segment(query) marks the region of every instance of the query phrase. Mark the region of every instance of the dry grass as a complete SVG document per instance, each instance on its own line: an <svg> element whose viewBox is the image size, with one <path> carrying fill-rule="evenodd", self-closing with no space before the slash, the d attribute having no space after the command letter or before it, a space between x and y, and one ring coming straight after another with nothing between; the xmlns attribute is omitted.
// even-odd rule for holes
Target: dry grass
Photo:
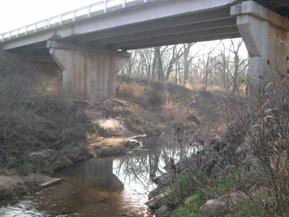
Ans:
<svg viewBox="0 0 289 217"><path fill-rule="evenodd" d="M259 184L267 186L271 193L266 199L266 204L264 209L270 210L270 216L280 216L284 217L289 215L289 186L288 182L289 178L289 117L289 78L288 73L277 71L272 68L271 75L273 78L270 83L260 83L258 92L251 101L250 106L241 105L235 114L235 119L239 124L246 131L248 148L254 160L256 161L253 166L253 171L259 175L260 182Z"/></svg>
<svg viewBox="0 0 289 217"><path fill-rule="evenodd" d="M140 99L144 97L145 95L145 87L144 85L140 85L139 83L133 81L129 83L123 82L118 82L117 87L117 91L119 95L120 96L126 98L130 98L135 100L136 99Z"/></svg>
<svg viewBox="0 0 289 217"><path fill-rule="evenodd" d="M172 100L169 100L162 104L161 111L161 116L166 119L171 120L175 123L177 124L181 124L187 121L190 116L192 116L192 113L190 109L184 105L179 104Z"/></svg>
<svg viewBox="0 0 289 217"><path fill-rule="evenodd" d="M288 113L289 115L288 97L289 93L288 91L289 83L287 78L283 79L278 82L272 83L266 87L260 95L256 104L256 107L254 115L250 114L250 120L253 120L252 124L249 129L249 136L253 151L258 160L264 175L264 177L268 182L274 194L272 196L272 206L276 213L282 214L289 213L288 207L289 203L289 186L288 182L289 178L289 129L288 131L289 122Z"/></svg>

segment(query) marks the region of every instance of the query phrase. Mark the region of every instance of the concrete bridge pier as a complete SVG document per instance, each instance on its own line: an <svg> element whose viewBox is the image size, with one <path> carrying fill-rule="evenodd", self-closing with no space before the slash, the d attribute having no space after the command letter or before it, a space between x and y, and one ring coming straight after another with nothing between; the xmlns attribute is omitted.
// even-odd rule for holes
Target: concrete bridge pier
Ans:
<svg viewBox="0 0 289 217"><path fill-rule="evenodd" d="M247 79L248 81L248 90L250 96L256 96L260 87L261 87L276 79L280 78L277 74L287 73L288 67L289 43L289 20L266 8L252 1L245 1L231 8L231 15L237 16L237 26L248 50L250 59Z"/></svg>
<svg viewBox="0 0 289 217"><path fill-rule="evenodd" d="M63 91L64 95L68 100L75 101L82 101L95 102L95 101L113 97L115 96L115 86L116 74L126 63L130 57L129 53L123 52L100 50L91 49L91 48L77 46L53 41L49 41L47 44L51 56L61 69L63 72Z"/></svg>

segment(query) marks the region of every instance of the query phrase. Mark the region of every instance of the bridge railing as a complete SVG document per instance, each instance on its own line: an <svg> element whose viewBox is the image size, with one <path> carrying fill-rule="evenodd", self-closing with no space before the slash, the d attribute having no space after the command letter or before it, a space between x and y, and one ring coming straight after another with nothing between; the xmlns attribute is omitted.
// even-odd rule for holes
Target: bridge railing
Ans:
<svg viewBox="0 0 289 217"><path fill-rule="evenodd" d="M78 21L82 19L88 18L105 13L106 13L112 9L118 10L116 9L126 8L129 3L136 2L145 3L150 0L98 0L96 3L83 7L67 12L45 19L13 30L0 34L0 42L2 42L32 34L38 32L44 31L48 29L54 28L62 25L72 23Z"/></svg>

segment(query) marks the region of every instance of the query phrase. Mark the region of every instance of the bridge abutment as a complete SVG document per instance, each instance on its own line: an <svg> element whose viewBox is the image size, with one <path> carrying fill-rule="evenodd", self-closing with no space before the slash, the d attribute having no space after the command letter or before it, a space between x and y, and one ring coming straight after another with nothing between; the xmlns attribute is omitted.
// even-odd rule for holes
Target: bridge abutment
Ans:
<svg viewBox="0 0 289 217"><path fill-rule="evenodd" d="M49 41L48 46L50 54L63 72L63 91L64 95L68 100L77 101L82 101L95 102L95 101L113 97L115 96L115 86L116 74L127 62L130 55L125 52L116 52L103 50L101 51L89 48Z"/></svg>
<svg viewBox="0 0 289 217"><path fill-rule="evenodd" d="M288 67L289 43L289 20L266 8L252 1L245 1L231 8L231 15L237 16L237 26L248 50L249 56L249 67L247 77L249 96L256 96L259 89L274 80L280 78L279 74L287 73Z"/></svg>

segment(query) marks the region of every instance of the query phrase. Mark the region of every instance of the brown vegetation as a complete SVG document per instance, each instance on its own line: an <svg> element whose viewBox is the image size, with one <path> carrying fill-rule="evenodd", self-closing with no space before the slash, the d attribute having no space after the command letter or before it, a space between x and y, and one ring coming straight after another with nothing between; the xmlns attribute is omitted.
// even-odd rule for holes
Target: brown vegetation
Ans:
<svg viewBox="0 0 289 217"><path fill-rule="evenodd" d="M0 89L1 93L0 104L0 174L16 174L25 175L34 172L40 172L51 173L60 167L64 166L84 157L84 150L86 142L86 132L89 130L90 124L84 113L80 111L77 107L66 103L64 99L52 90L58 79L55 66L51 64L40 64L24 60L6 52L1 51L0 60ZM71 153L66 155L64 153Z"/></svg>
<svg viewBox="0 0 289 217"><path fill-rule="evenodd" d="M258 160L260 171L266 182L273 194L268 199L268 205L272 211L274 213L285 216L289 214L289 182L288 184L289 176L289 128L288 130L289 122L289 116L288 118L289 110L289 85L288 74L276 72L277 79L273 82L268 84L265 88L261 90L258 99L255 104L254 114L251 112L248 118L248 122L250 127L248 130L248 140L253 153Z"/></svg>

